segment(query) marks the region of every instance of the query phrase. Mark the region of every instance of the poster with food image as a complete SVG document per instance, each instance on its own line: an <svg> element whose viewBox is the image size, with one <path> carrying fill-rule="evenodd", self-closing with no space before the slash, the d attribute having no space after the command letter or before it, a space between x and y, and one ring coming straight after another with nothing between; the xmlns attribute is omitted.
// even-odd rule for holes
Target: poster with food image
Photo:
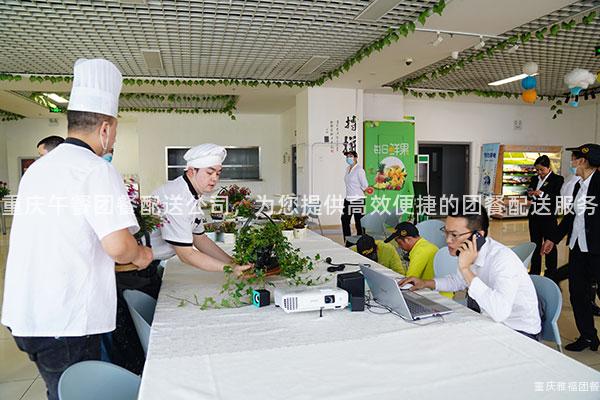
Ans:
<svg viewBox="0 0 600 400"><path fill-rule="evenodd" d="M398 157L387 157L380 162L373 186L374 189L402 190L406 181L407 173L404 163Z"/></svg>
<svg viewBox="0 0 600 400"><path fill-rule="evenodd" d="M388 205L388 211L395 212L395 206L400 204L405 208L407 203L410 204L410 198L413 194L412 182L414 178L415 158L415 121L364 121L364 166L368 182L373 191L371 195L367 196L367 213L376 209L381 210L382 200Z"/></svg>

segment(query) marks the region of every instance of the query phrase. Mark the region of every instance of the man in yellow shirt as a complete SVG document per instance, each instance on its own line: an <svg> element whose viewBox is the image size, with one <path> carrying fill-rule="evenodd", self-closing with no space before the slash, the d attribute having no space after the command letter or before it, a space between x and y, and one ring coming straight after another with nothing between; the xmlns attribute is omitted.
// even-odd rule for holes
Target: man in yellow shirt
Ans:
<svg viewBox="0 0 600 400"><path fill-rule="evenodd" d="M386 244L394 239L400 248L409 253L409 263L408 270L400 273L408 277L416 277L422 279L433 279L434 275L434 257L438 250L438 247L419 236L419 232L415 225L409 222L402 222L397 225L394 232L385 240Z"/></svg>
<svg viewBox="0 0 600 400"><path fill-rule="evenodd" d="M393 245L384 242L380 240L374 240L374 238L368 235L362 235L359 239L356 246L352 246L352 250L356 251L362 255L376 262L401 274L404 274L405 268L399 255Z"/></svg>

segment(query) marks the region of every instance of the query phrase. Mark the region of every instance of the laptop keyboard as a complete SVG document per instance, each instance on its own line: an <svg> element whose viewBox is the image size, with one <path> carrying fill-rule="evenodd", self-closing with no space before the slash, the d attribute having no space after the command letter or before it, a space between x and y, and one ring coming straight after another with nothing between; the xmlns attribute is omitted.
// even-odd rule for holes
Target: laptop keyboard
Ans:
<svg viewBox="0 0 600 400"><path fill-rule="evenodd" d="M412 316L427 314L432 313L432 310L421 305L409 299L405 299L410 312Z"/></svg>

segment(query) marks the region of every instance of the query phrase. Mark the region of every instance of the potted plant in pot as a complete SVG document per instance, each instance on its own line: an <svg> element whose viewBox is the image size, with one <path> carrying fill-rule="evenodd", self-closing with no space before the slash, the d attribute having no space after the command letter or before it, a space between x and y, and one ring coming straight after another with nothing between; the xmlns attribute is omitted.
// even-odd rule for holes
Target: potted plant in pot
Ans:
<svg viewBox="0 0 600 400"><path fill-rule="evenodd" d="M223 243L226 244L234 244L235 242L236 233L237 229L236 224L234 221L226 221L221 224L220 229L221 234Z"/></svg>
<svg viewBox="0 0 600 400"><path fill-rule="evenodd" d="M294 233L294 237L297 239L301 239L305 238L307 229L306 227L306 223L308 218L307 216L294 216L293 219Z"/></svg>
<svg viewBox="0 0 600 400"><path fill-rule="evenodd" d="M239 219L244 220L251 217L255 217L255 206L254 201L248 199L244 199L234 204L234 209Z"/></svg>
<svg viewBox="0 0 600 400"><path fill-rule="evenodd" d="M215 224L205 224L204 227L206 236L216 243L217 240L217 228Z"/></svg>
<svg viewBox="0 0 600 400"><path fill-rule="evenodd" d="M286 218L282 219L281 226L283 236L290 241L294 239L294 221L293 217L287 216Z"/></svg>

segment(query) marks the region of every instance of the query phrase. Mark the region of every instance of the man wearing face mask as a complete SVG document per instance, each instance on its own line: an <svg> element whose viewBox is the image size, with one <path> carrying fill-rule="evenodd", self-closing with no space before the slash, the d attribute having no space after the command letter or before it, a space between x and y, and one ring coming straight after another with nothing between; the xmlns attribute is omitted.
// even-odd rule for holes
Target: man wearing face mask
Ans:
<svg viewBox="0 0 600 400"><path fill-rule="evenodd" d="M343 154L346 156L346 163L348 164L344 178L346 189L346 196L344 200L343 211L341 219L343 234L344 238L351 236L351 231L350 222L353 215L354 217L357 234L359 235L363 233L360 221L363 216L365 204L365 191L368 187L368 183L364 169L358 163L358 155L356 151L348 151Z"/></svg>
<svg viewBox="0 0 600 400"><path fill-rule="evenodd" d="M97 360L100 356L100 335L115 329L116 291L114 272L115 263L133 263L140 269L146 268L152 259L152 250L138 245L132 234L140 230L121 178L115 168L101 159L116 139L118 103L122 82L122 75L114 64L102 59L79 59L74 66L74 80L67 111L68 137L65 142L34 163L21 178L6 268L2 323L10 329L18 347L34 361L47 387L48 400L58 399L57 387L61 373L74 363L86 360Z"/></svg>
<svg viewBox="0 0 600 400"><path fill-rule="evenodd" d="M600 145L591 143L574 148L566 148L572 152L575 159L572 164L576 169L576 173L581 179L575 186L572 195L573 200L572 209L565 215L557 228L549 235L550 239L545 241L542 251L546 255L566 236L569 249L569 292L575 320L580 336L575 342L569 344L564 348L570 351L582 351L588 347L593 351L597 351L600 343L594 323L592 304L593 300L592 283L600 279L600 221L600 210L598 210L598 202L600 198L600 174L596 172L600 166Z"/></svg>

